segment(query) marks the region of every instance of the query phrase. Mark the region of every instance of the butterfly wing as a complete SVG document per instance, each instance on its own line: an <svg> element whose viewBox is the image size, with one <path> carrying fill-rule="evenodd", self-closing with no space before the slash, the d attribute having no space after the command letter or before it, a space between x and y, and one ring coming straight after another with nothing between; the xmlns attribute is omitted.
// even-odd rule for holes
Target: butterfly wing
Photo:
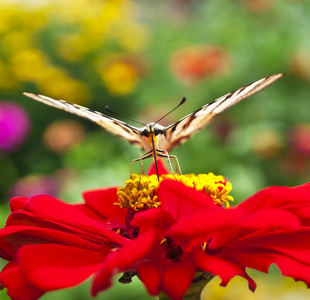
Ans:
<svg viewBox="0 0 310 300"><path fill-rule="evenodd" d="M279 73L261 79L243 87L233 92L227 94L206 105L192 113L186 116L174 124L171 125L166 128L166 136L165 145L163 145L164 150L170 151L174 147L183 143L198 131L210 123L216 115L221 113L230 107L258 92L265 88L283 76L283 73Z"/></svg>
<svg viewBox="0 0 310 300"><path fill-rule="evenodd" d="M23 95L48 105L71 113L87 119L94 122L106 130L114 135L126 140L130 143L140 147L142 147L141 135L138 128L129 125L116 119L110 117L101 113L79 105L67 102L63 100L58 100L41 95L37 94L30 93L24 92Z"/></svg>

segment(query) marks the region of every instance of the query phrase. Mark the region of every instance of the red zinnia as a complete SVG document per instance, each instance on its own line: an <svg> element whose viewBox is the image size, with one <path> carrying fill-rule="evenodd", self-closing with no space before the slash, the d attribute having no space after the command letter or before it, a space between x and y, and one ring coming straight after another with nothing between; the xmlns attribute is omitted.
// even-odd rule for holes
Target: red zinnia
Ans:
<svg viewBox="0 0 310 300"><path fill-rule="evenodd" d="M221 204L233 199L228 194L231 188L230 183L220 176L215 176L211 173L207 175L162 175L159 184L156 176L134 176L127 181L125 188L91 191L84 194L86 203L81 205L69 205L49 196L37 196L29 199L20 197L11 200L11 212L6 227L0 230L0 255L10 261L0 274L0 280L12 299L31 300L39 298L45 291L73 286L95 273L91 294L95 295L111 285L111 279L116 273L125 272L120 281L129 282L132 276L137 275L152 296L163 292L173 299L182 299L193 281L194 275L198 270L201 276L210 279L215 275L220 277L224 286L237 274L248 280L250 289L254 291L256 284L244 270L248 267L267 272L270 264L275 263L283 274L310 284L310 183L295 188L283 187L270 187L259 192L238 206L224 209ZM120 205L114 205L118 199Z"/></svg>

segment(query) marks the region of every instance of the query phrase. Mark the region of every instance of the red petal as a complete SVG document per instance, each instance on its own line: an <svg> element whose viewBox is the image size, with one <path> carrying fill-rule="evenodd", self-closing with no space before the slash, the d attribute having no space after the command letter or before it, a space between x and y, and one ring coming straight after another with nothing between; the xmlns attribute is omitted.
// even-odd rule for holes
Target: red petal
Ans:
<svg viewBox="0 0 310 300"><path fill-rule="evenodd" d="M0 246L0 258L5 259L3 260L11 261L13 258L14 257L7 252L9 251L5 251L4 249L1 248L3 248L1 244Z"/></svg>
<svg viewBox="0 0 310 300"><path fill-rule="evenodd" d="M222 281L220 286L226 286L230 280L234 277L238 275L247 279L249 284L249 288L254 291L256 287L256 283L251 279L245 271L245 266L234 261L235 260L224 259L216 255L209 255L198 250L196 253L197 257L198 266L204 271L211 273L220 277ZM251 256L255 259L255 257Z"/></svg>
<svg viewBox="0 0 310 300"><path fill-rule="evenodd" d="M176 243L181 246L184 250L189 251L194 247L198 247L212 237L212 240L218 236L218 234L220 238L230 238L225 236L225 233L223 237L222 231L229 230L236 230L235 223L239 220L240 216L236 210L230 210L214 209L210 210L203 210L179 220L179 221L172 225L170 229L166 234L172 238L173 238ZM244 232L244 229L241 231Z"/></svg>
<svg viewBox="0 0 310 300"><path fill-rule="evenodd" d="M178 300L182 300L186 291L190 285L193 279L194 274L196 270L196 266L192 260L190 259L186 261L185 257L182 257L180 262L177 263L171 262L171 264L166 270L162 279L162 289L167 295L173 299Z"/></svg>
<svg viewBox="0 0 310 300"><path fill-rule="evenodd" d="M163 232L164 232L169 229L169 228L173 222L173 220L170 214L164 211L160 208L156 208L158 209L149 209L145 211L140 212L134 215L133 220L132 218L131 225L132 225L139 228L141 234L142 233L151 230L152 230L156 229L159 235Z"/></svg>
<svg viewBox="0 0 310 300"><path fill-rule="evenodd" d="M232 247L228 247L218 254L224 259L227 259L235 261L247 267L253 268L267 273L269 266L274 262L282 272L283 275L292 277L296 280L302 280L310 287L310 228L306 228L296 231L268 234L245 239L235 243Z"/></svg>
<svg viewBox="0 0 310 300"><path fill-rule="evenodd" d="M27 245L19 249L17 256L17 260L22 272L26 276L29 281L43 290L51 290L75 286L85 280L100 269L104 263L105 257L101 252L74 247L54 244L43 244L39 245Z"/></svg>
<svg viewBox="0 0 310 300"><path fill-rule="evenodd" d="M25 211L16 211L11 213L8 219L7 223L7 227L20 226L27 226L43 228L57 230L61 232L65 232L71 234L76 235L82 238L100 245L104 237L100 233L88 232L84 230L74 227L69 223L67 224L50 221L40 219L29 212ZM76 210L82 211L76 206L74 206ZM37 239L36 243L40 242Z"/></svg>
<svg viewBox="0 0 310 300"><path fill-rule="evenodd" d="M150 294L154 296L158 295L160 292L160 287L161 275L158 271L157 265L152 262L143 262L137 266L137 271L139 275L139 279L143 282L147 289Z"/></svg>
<svg viewBox="0 0 310 300"><path fill-rule="evenodd" d="M111 268L104 267L103 270L96 275L93 281L91 289L91 294L94 298L98 293L98 292L103 291L109 288L112 284L111 280L114 274L113 273L113 268L109 267Z"/></svg>
<svg viewBox="0 0 310 300"><path fill-rule="evenodd" d="M117 243L121 244L125 244L127 240L121 236L110 230L108 225L103 222L100 222L91 218L84 214L72 205L63 202L53 197L46 195L41 195L30 198L26 204L27 209L36 215L37 217L55 222L59 222L61 224L66 224L70 226L78 228L91 233L95 233L108 238Z"/></svg>
<svg viewBox="0 0 310 300"><path fill-rule="evenodd" d="M310 193L310 182L299 186L298 186L291 188L295 190L295 192L299 192Z"/></svg>
<svg viewBox="0 0 310 300"><path fill-rule="evenodd" d="M87 191L83 193L83 196L87 205L95 211L103 216L108 219L117 219L119 224L125 224L125 218L127 213L127 209L121 209L119 205L115 205L115 203L119 203L117 195L117 188L111 188L107 189L102 189Z"/></svg>
<svg viewBox="0 0 310 300"><path fill-rule="evenodd" d="M0 230L0 245L1 249L5 251L13 257L15 257L18 249L23 246L28 244L49 243L53 242L67 245L71 245L91 250L95 250L100 251L100 244L95 244L85 240L76 235L71 234L63 232L57 230L53 230L45 228L40 228L29 226L9 226L11 227L6 227Z"/></svg>
<svg viewBox="0 0 310 300"><path fill-rule="evenodd" d="M36 287L29 282L25 280L21 273L19 268L15 261L11 261L4 267L0 274L0 281L3 285L3 286L7 288L7 292L9 296L12 300L36 300L44 294L44 291Z"/></svg>
<svg viewBox="0 0 310 300"><path fill-rule="evenodd" d="M106 262L103 267L101 271L95 276L92 286L92 295L95 296L99 292L107 288L111 285L111 279L115 274L114 269L118 272L122 272L127 270L134 269L138 262L145 260L145 257L152 251L157 252L156 254L158 257L158 249L160 246L159 241L157 243L159 247L153 247L154 243L154 233L150 231L144 234L140 234L138 238L129 241L125 247L112 253L107 256Z"/></svg>
<svg viewBox="0 0 310 300"><path fill-rule="evenodd" d="M248 214L260 210L268 208L283 208L289 210L306 207L310 207L310 183L297 187L293 188L280 186L275 186L264 189L255 194L245 201L239 204L238 207L244 210Z"/></svg>
<svg viewBox="0 0 310 300"><path fill-rule="evenodd" d="M161 208L169 213L173 216L175 220L182 218L187 215L191 214L198 211L202 209L218 207L214 205L214 204L210 196L203 192L197 191L193 188L187 187L182 183L171 180L165 180L160 183L158 191L158 196L161 203Z"/></svg>
<svg viewBox="0 0 310 300"><path fill-rule="evenodd" d="M30 198L26 197L15 197L10 200L10 208L11 212L14 212L15 210L24 209L26 201Z"/></svg>
<svg viewBox="0 0 310 300"><path fill-rule="evenodd" d="M50 222L46 220L38 219L35 215L30 212L26 211L15 211L9 215L6 225L8 227L12 226L27 225L35 227L44 227L52 229L56 229L61 230L63 227L57 224Z"/></svg>
<svg viewBox="0 0 310 300"><path fill-rule="evenodd" d="M297 217L287 211L279 209L265 209L264 211L260 211L251 214L247 216L242 216L234 221L234 223L229 224L225 227L221 227L221 231L214 229L214 233L212 242L209 245L210 248L218 248L225 247L227 244L235 242L238 239L243 239L250 235L261 234L261 232L275 232L278 230L283 231L284 228L285 230L292 229L296 229L299 227L300 223ZM225 223L224 219L223 221L224 225Z"/></svg>
<svg viewBox="0 0 310 300"><path fill-rule="evenodd" d="M100 214L95 211L85 204L73 204L74 207L78 210L92 219L100 221L106 221L106 218L105 218Z"/></svg>
<svg viewBox="0 0 310 300"><path fill-rule="evenodd" d="M161 291L165 292L171 299L182 299L186 291L192 282L194 274L196 270L196 265L192 259L190 254L182 257L180 261L176 263L170 260L165 260L149 262L144 262L138 265L137 268L138 275L141 280L145 285L147 289L150 294L155 296Z"/></svg>

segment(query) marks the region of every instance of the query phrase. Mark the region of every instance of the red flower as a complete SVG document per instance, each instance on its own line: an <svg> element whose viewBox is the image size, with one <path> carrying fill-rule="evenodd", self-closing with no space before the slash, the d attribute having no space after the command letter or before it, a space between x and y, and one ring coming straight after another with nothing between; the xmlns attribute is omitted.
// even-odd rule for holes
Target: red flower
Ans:
<svg viewBox="0 0 310 300"><path fill-rule="evenodd" d="M9 261L0 274L0 284L7 288L9 296L14 300L34 300L40 297L44 292L76 285L93 275L92 294L95 295L111 285L111 279L116 273L125 272L120 281L129 282L132 276L138 275L152 296L163 292L173 299L182 299L188 288L192 283L195 271L200 271L211 276L216 275L222 279L221 285L225 286L233 276L239 275L247 279L251 290L255 289L256 285L246 272L247 266L267 273L270 264L275 263L285 275L310 284L310 184L294 188L282 187L270 187L259 192L236 207L225 209L219 203L228 203L230 185L223 177L210 174L195 177L175 175L167 175L195 188L186 186L181 182L165 179L158 185L157 176L138 176L135 183L134 177L127 182L125 188L90 191L84 194L85 204L70 205L50 196L42 195L30 198L22 197L13 198L10 203L12 212L7 221L6 227L0 230L0 256ZM208 185L201 185L201 180L206 180ZM148 183L150 188L148 193L145 192ZM130 194L135 196L131 202ZM124 193L128 188L130 193ZM114 204L119 200L119 205Z"/></svg>
<svg viewBox="0 0 310 300"><path fill-rule="evenodd" d="M126 210L114 205L117 201L116 188L106 189L84 193L86 204L74 205L67 204L51 196L41 195L30 198L22 197L13 198L10 203L12 213L8 218L6 227L0 230L0 256L9 261L0 274L0 282L3 286L8 288L8 295L15 300L31 300L39 298L44 292L52 290L74 286L80 283L101 269L108 253L116 246L124 246L128 240L114 231L124 231Z"/></svg>
<svg viewBox="0 0 310 300"><path fill-rule="evenodd" d="M212 45L201 45L199 46L192 46L181 49L175 52L172 56L170 60L170 68L172 72L175 77L183 82L191 84L199 82L207 78L216 76L222 74L230 69L231 63L231 58L227 50L221 47Z"/></svg>
<svg viewBox="0 0 310 300"><path fill-rule="evenodd" d="M161 207L157 209L151 209L135 214L131 224L139 228L139 236L135 239L130 241L121 249L110 254L104 262L102 270L96 275L92 289L94 295L111 285L111 278L116 272L131 271L135 272L151 294L156 295L162 291L173 299L181 299L192 281L195 271L199 270L217 275L222 279L221 285L226 286L230 279L237 275L244 277L249 283L249 288L254 292L256 285L246 272L247 266L267 273L270 264L275 263L285 276L290 276L297 280L301 280L310 285L310 183L295 188L283 187L270 187L259 192L236 207L226 209L214 204L210 197L204 193L195 190L175 181L165 180L159 185L158 196L161 202Z"/></svg>

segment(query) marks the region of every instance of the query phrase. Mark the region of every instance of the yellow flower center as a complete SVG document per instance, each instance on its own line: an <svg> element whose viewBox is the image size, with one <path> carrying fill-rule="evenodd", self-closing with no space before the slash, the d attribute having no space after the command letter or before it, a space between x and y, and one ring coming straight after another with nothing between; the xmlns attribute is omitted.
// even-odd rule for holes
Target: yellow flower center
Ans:
<svg viewBox="0 0 310 300"><path fill-rule="evenodd" d="M118 187L117 193L119 201L118 205L122 208L130 208L136 211L144 210L150 208L158 208L161 204L158 199L157 192L160 182L165 179L177 180L187 186L192 187L199 191L202 191L211 196L215 204L229 206L229 201L233 201L233 197L229 194L232 189L231 183L225 180L223 176L218 176L211 173L203 174L194 175L196 174L179 175L165 174L160 176L159 181L156 175L144 175L132 174L131 178L126 181L124 187Z"/></svg>

